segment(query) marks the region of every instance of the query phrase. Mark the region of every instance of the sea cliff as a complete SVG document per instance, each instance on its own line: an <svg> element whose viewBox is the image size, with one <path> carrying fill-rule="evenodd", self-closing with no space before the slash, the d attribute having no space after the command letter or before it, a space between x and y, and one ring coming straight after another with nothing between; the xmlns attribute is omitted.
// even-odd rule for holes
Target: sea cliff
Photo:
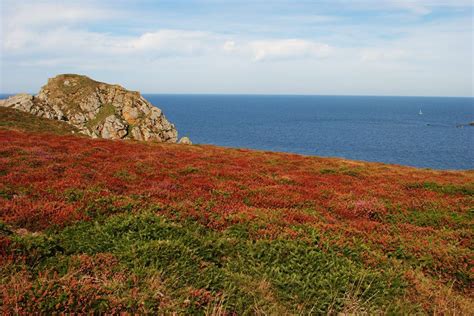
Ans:
<svg viewBox="0 0 474 316"><path fill-rule="evenodd" d="M0 106L17 109L37 116L66 122L77 128L79 132L94 138L119 139L129 139L149 141L169 142L176 143L178 133L174 125L168 121L160 109L152 105L138 92L128 90L118 85L114 85L96 81L86 76L71 74L63 74L50 79L41 89L37 95L21 94L13 96L5 100L0 101ZM181 143L190 143L185 138Z"/></svg>

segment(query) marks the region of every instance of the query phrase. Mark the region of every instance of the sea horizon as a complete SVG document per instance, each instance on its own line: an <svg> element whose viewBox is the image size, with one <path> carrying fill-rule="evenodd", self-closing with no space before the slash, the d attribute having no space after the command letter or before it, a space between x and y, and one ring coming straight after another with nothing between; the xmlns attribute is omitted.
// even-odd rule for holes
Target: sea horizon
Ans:
<svg viewBox="0 0 474 316"><path fill-rule="evenodd" d="M439 95L391 95L363 94L318 94L280 93L209 93L205 92L201 93L183 92L145 92L139 91L143 96L148 95L200 95L221 96L219 95L228 96L311 96L334 97L383 97L416 98L463 98L474 99L474 95L472 96L461 96ZM37 93L35 92L0 92L0 99L11 96L23 93L34 95ZM133 91L138 91L136 90L130 89Z"/></svg>
<svg viewBox="0 0 474 316"><path fill-rule="evenodd" d="M376 162L442 170L474 170L472 144L474 137L474 127L466 125L474 120L473 97L377 96L320 95L208 94L142 93L143 97L162 110L166 117L175 124L180 136L187 136L196 144L207 144L227 147L291 153L311 156L332 157L371 162ZM8 94L0 94L2 99Z"/></svg>

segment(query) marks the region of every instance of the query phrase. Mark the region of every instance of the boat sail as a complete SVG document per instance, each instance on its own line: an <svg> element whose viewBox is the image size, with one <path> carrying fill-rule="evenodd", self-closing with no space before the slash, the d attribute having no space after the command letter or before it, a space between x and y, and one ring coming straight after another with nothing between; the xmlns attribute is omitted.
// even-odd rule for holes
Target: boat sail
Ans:
<svg viewBox="0 0 474 316"><path fill-rule="evenodd" d="M420 108L419 115L423 115L422 111L421 110Z"/></svg>

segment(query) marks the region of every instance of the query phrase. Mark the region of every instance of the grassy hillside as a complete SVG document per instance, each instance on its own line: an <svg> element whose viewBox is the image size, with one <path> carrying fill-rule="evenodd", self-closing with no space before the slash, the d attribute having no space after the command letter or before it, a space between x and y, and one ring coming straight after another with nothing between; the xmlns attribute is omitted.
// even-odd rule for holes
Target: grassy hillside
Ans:
<svg viewBox="0 0 474 316"><path fill-rule="evenodd" d="M43 133L53 133L59 135L64 135L78 133L80 130L65 122L51 119L41 118L15 109L0 107L0 129L4 129L25 131Z"/></svg>
<svg viewBox="0 0 474 316"><path fill-rule="evenodd" d="M63 128L36 118L25 126L20 123L32 118L27 114L2 115L0 126L0 313L54 312L145 312L214 314L246 314L395 313L427 313L468 314L474 310L472 290L473 266L474 171L456 172L425 170L384 164L215 147L99 140L63 134Z"/></svg>

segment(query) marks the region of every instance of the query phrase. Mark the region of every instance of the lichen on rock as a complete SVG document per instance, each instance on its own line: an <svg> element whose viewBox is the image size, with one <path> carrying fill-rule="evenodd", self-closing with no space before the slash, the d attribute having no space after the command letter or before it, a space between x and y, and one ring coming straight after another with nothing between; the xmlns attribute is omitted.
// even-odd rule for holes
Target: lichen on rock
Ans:
<svg viewBox="0 0 474 316"><path fill-rule="evenodd" d="M113 85L96 81L85 76L72 74L63 74L49 79L36 96L25 94L16 95L0 102L0 106L13 108L42 117L65 121L77 128L82 133L95 138L149 140L174 143L178 140L176 127L166 119L161 110L154 106L141 96L139 92L127 90L119 85Z"/></svg>

